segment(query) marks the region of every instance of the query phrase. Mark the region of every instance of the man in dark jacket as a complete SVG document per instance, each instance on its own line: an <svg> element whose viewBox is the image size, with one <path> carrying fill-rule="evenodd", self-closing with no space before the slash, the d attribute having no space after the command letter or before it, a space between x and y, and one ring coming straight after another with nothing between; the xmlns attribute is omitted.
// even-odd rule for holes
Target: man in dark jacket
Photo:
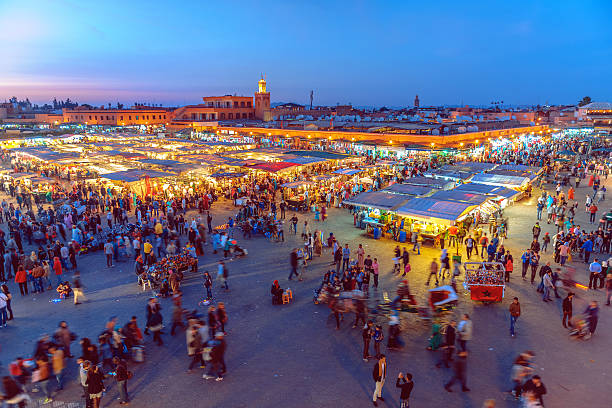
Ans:
<svg viewBox="0 0 612 408"><path fill-rule="evenodd" d="M209 368L207 373L203 375L203 379L211 379L215 377L213 375L216 371L217 376L216 381L222 381L225 370L224 355L226 347L223 338L223 333L218 331L215 335L215 339L208 342L208 347L212 348L211 349L210 354L210 361Z"/></svg>
<svg viewBox="0 0 612 408"><path fill-rule="evenodd" d="M369 352L369 347L370 343L373 333L373 323L370 319L362 330L362 336L364 345L363 352L363 359L366 363L367 362L369 357L370 357Z"/></svg>
<svg viewBox="0 0 612 408"><path fill-rule="evenodd" d="M381 354L379 360L374 366L372 375L375 382L375 389L373 395L373 405L377 407L377 398L384 402L384 398L382 396L382 389L384 385L386 376L386 358L384 354Z"/></svg>
<svg viewBox="0 0 612 408"><path fill-rule="evenodd" d="M298 260L297 248L294 248L291 253L290 256L291 272L287 280L291 280L294 274L297 276L299 276L297 272Z"/></svg>
<svg viewBox="0 0 612 408"><path fill-rule="evenodd" d="M412 374L408 373L404 375L404 374L400 372L396 381L396 387L401 389L400 402L400 408L409 408L409 398L413 388L414 384L412 380Z"/></svg>
<svg viewBox="0 0 612 408"><path fill-rule="evenodd" d="M442 360L436 364L436 367L440 367L443 363L448 369L455 347L456 335L456 326L457 324L455 320L451 320L445 329L445 334L444 349L442 355Z"/></svg>
<svg viewBox="0 0 612 408"><path fill-rule="evenodd" d="M129 403L129 399L127 389L127 383L129 376L127 368L125 362L117 357L113 357L113 362L115 366L115 378L117 382L121 403L120 401L120 405L125 405Z"/></svg>
<svg viewBox="0 0 612 408"><path fill-rule="evenodd" d="M573 310L573 306L572 301L573 301L574 293L569 291L568 295L564 299L562 303L562 312L563 310L562 324L564 328L567 328L570 323L570 321L572 317Z"/></svg>
<svg viewBox="0 0 612 408"><path fill-rule="evenodd" d="M526 393L530 393L534 395L539 401L541 406L544 406L542 396L546 394L547 392L546 388L542 382L540 376L535 375L523 385L522 392L526 394Z"/></svg>
<svg viewBox="0 0 612 408"><path fill-rule="evenodd" d="M443 386L448 392L452 392L451 386L457 381L461 382L463 392L467 392L471 390L466 386L467 357L467 351L462 351L457 354L458 359L455 360L454 371L454 375L448 383Z"/></svg>

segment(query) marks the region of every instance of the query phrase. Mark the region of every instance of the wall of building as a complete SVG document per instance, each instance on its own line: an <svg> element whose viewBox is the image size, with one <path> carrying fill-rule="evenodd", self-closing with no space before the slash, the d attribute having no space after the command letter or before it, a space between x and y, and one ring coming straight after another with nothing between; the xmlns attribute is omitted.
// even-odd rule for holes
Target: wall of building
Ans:
<svg viewBox="0 0 612 408"><path fill-rule="evenodd" d="M281 137L336 140L341 139L349 141L376 141L380 143L399 144L416 144L429 145L433 143L437 146L441 147L446 146L456 146L460 143L474 143L478 140L480 142L490 139L502 137L510 137L527 133L545 133L551 131L547 126L531 126L496 130L476 132L472 132L460 134L435 136L431 135L417 135L390 133L378 133L335 131L305 130L253 128L221 126L217 130L230 130L244 134Z"/></svg>
<svg viewBox="0 0 612 408"><path fill-rule="evenodd" d="M90 125L106 125L117 126L166 124L170 119L170 114L168 110L164 109L100 109L84 110L77 109L75 110L64 110L63 115L63 122L80 123Z"/></svg>

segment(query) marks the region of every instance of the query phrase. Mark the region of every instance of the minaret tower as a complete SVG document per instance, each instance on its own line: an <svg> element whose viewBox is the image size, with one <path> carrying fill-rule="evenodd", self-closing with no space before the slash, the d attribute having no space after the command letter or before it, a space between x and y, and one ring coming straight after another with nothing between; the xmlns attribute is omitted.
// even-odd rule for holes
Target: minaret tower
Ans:
<svg viewBox="0 0 612 408"><path fill-rule="evenodd" d="M266 121L270 120L270 93L266 91L266 81L263 74L258 82L258 92L255 93L255 117L261 120Z"/></svg>

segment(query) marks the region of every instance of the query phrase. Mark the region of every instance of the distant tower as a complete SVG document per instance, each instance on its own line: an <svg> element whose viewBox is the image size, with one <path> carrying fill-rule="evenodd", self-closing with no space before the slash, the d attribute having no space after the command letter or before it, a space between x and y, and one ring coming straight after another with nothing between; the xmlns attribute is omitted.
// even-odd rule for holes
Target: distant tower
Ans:
<svg viewBox="0 0 612 408"><path fill-rule="evenodd" d="M310 110L312 110L313 106L313 95L314 91L312 90L311 89L310 96Z"/></svg>
<svg viewBox="0 0 612 408"><path fill-rule="evenodd" d="M258 82L258 92L255 93L255 118L265 121L270 121L270 93L266 91L266 82L262 73L261 79Z"/></svg>
<svg viewBox="0 0 612 408"><path fill-rule="evenodd" d="M414 107L419 108L420 104L419 98L418 95L416 95L414 101Z"/></svg>

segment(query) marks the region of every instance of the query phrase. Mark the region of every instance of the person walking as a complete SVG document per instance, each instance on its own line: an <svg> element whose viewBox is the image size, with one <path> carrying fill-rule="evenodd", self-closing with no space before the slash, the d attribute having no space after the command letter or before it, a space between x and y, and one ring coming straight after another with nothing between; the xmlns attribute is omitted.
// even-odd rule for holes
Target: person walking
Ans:
<svg viewBox="0 0 612 408"><path fill-rule="evenodd" d="M396 381L396 387L401 389L400 398L400 408L409 408L409 398L414 386L412 379L413 377L411 373L404 374L400 372Z"/></svg>
<svg viewBox="0 0 612 408"><path fill-rule="evenodd" d="M443 363L446 368L450 368L449 363L453 355L455 349L456 335L456 328L457 324L455 320L451 320L446 326L445 331L444 345L443 346L442 360L436 364L436 367L440 368Z"/></svg>
<svg viewBox="0 0 612 408"><path fill-rule="evenodd" d="M605 286L606 290L606 305L610 307L610 301L612 297L612 273L608 273L606 276Z"/></svg>
<svg viewBox="0 0 612 408"><path fill-rule="evenodd" d="M520 304L517 296L513 300L509 307L510 319L510 333L511 337L515 337L515 328L516 322L520 316L521 315L521 311Z"/></svg>
<svg viewBox="0 0 612 408"><path fill-rule="evenodd" d="M375 383L375 387L372 398L373 404L374 406L378 406L377 400L379 399L384 402L385 401L382 395L382 389L384 385L386 377L386 368L387 370L386 361L386 357L383 353L379 357L378 362L374 365L373 370L372 376Z"/></svg>
<svg viewBox="0 0 612 408"><path fill-rule="evenodd" d="M113 266L113 262L112 262L114 251L113 245L111 240L110 239L105 243L104 248L104 252L106 259L106 264L109 268Z"/></svg>
<svg viewBox="0 0 612 408"><path fill-rule="evenodd" d="M589 325L590 336L594 334L597 327L599 310L598 303L597 301L591 301L589 305L585 310L584 313L587 317Z"/></svg>
<svg viewBox="0 0 612 408"><path fill-rule="evenodd" d="M526 281L526 276L530 261L531 257L531 253L530 249L528 249L522 254L521 258L522 262L522 279Z"/></svg>
<svg viewBox="0 0 612 408"><path fill-rule="evenodd" d="M550 293L554 286L553 285L551 274L551 270L549 268L544 275L543 278L543 301L553 301L550 297Z"/></svg>
<svg viewBox="0 0 612 408"><path fill-rule="evenodd" d="M117 357L114 357L112 361L115 366L115 380L116 380L119 392L120 405L129 405L129 398L127 388L127 383L133 374L128 370L125 362Z"/></svg>
<svg viewBox="0 0 612 408"><path fill-rule="evenodd" d="M0 328L5 327L7 327L8 316L7 311L8 300L9 300L8 296L2 291L0 291Z"/></svg>
<svg viewBox="0 0 612 408"><path fill-rule="evenodd" d="M471 235L468 235L464 242L466 246L467 259L470 260L475 244L475 240L473 239Z"/></svg>
<svg viewBox="0 0 612 408"><path fill-rule="evenodd" d="M54 344L49 347L49 354L51 354L51 366L53 369L53 375L55 375L55 379L57 382L57 390L60 391L64 389L64 368L66 368L66 360L64 357L64 350Z"/></svg>
<svg viewBox="0 0 612 408"><path fill-rule="evenodd" d="M574 292L569 292L562 302L562 312L563 310L562 324L564 328L568 328L568 324L569 325L572 318Z"/></svg>
<svg viewBox="0 0 612 408"><path fill-rule="evenodd" d="M430 271L429 275L427 279L426 286L429 286L431 277L434 276L436 280L436 286L440 285L439 284L438 275L438 270L439 266L438 266L436 258L433 258L432 262L430 265Z"/></svg>
<svg viewBox="0 0 612 408"><path fill-rule="evenodd" d="M459 345L462 351L467 351L467 342L472 339L473 325L470 319L468 314L464 314L461 321L458 326L459 338Z"/></svg>
<svg viewBox="0 0 612 408"><path fill-rule="evenodd" d="M87 390L89 397L92 401L92 408L100 408L100 401L104 391L106 390L103 381L104 377L98 365L91 365L88 371L86 380Z"/></svg>
<svg viewBox="0 0 612 408"><path fill-rule="evenodd" d="M288 280L292 280L292 278L294 274L299 277L299 275L297 271L298 263L299 256L296 248L293 248L293 249L290 254L290 260L291 272L288 278Z"/></svg>
<svg viewBox="0 0 612 408"><path fill-rule="evenodd" d="M373 323L370 319L364 326L362 331L363 347L363 361L367 362L370 356L369 351L370 342L372 338L374 333L373 327Z"/></svg>
<svg viewBox="0 0 612 408"><path fill-rule="evenodd" d="M80 273L79 271L75 271L73 278L73 286L72 288L74 296L74 305L78 305L82 303L78 301L80 297L83 301L87 301L87 297L84 294L83 290L83 286L80 279Z"/></svg>
<svg viewBox="0 0 612 408"><path fill-rule="evenodd" d="M466 386L467 364L467 351L462 351L457 354L457 358L454 365L454 374L450 381L445 384L444 387L448 392L452 392L451 386L456 382L459 381L462 387L462 392L468 392L471 390Z"/></svg>
<svg viewBox="0 0 612 408"><path fill-rule="evenodd" d="M523 384L522 390L523 394L532 394L539 402L541 407L545 406L544 405L542 396L543 397L547 392L546 388L543 384L539 375L535 375Z"/></svg>

